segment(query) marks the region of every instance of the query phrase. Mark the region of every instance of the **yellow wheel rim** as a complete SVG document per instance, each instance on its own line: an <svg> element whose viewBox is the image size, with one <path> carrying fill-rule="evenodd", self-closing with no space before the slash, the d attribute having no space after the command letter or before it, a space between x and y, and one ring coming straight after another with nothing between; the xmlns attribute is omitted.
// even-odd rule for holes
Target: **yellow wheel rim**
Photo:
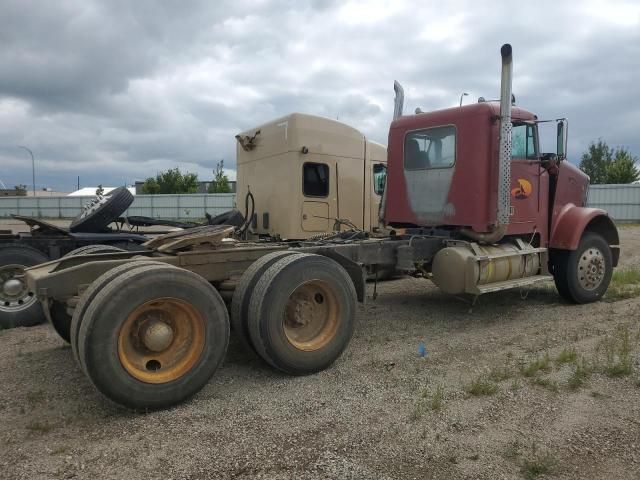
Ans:
<svg viewBox="0 0 640 480"><path fill-rule="evenodd" d="M299 350L306 351L314 351L324 347L334 338L340 323L340 305L332 288L325 282L318 280L314 280L303 284L293 291L285 307L283 322L284 332L289 343Z"/></svg>
<svg viewBox="0 0 640 480"><path fill-rule="evenodd" d="M125 370L136 379L146 383L158 384L165 383L178 379L190 370L197 363L204 349L205 339L205 321L201 314L189 303L181 299L165 297L149 301L136 308L127 318L121 327L118 336L118 353L120 361Z"/></svg>

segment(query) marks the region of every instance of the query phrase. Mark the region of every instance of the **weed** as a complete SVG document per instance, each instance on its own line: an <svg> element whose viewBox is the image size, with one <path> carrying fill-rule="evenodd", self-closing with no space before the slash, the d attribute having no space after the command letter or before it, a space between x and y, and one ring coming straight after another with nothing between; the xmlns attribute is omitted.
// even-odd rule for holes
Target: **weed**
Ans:
<svg viewBox="0 0 640 480"><path fill-rule="evenodd" d="M520 390L522 387L522 385L519 379L515 378L512 382L510 386L510 390L515 392L516 391Z"/></svg>
<svg viewBox="0 0 640 480"><path fill-rule="evenodd" d="M577 351L573 348L564 348L558 355L555 360L556 364L561 364L574 363L577 359Z"/></svg>
<svg viewBox="0 0 640 480"><path fill-rule="evenodd" d="M468 457L469 460L475 461L479 460L480 456L478 453L476 453Z"/></svg>
<svg viewBox="0 0 640 480"><path fill-rule="evenodd" d="M498 389L498 386L488 378L485 376L480 376L472 381L472 382L465 387L465 391L469 394L475 396L492 395L496 393Z"/></svg>
<svg viewBox="0 0 640 480"><path fill-rule="evenodd" d="M53 426L47 422L31 421L25 426L26 429L31 431L34 432L43 433L47 433L53 429Z"/></svg>
<svg viewBox="0 0 640 480"><path fill-rule="evenodd" d="M596 391L591 391L590 394L592 397L598 399L611 398L611 395L604 394L600 392Z"/></svg>
<svg viewBox="0 0 640 480"><path fill-rule="evenodd" d="M532 445L530 455L523 459L521 466L521 472L525 478L531 480L536 478L541 475L550 474L557 463L557 460L548 452L539 452L535 441Z"/></svg>
<svg viewBox="0 0 640 480"><path fill-rule="evenodd" d="M521 468L521 472L526 479L531 480L537 478L538 476L550 473L557 462L555 458L549 454L543 455L534 455L532 458L524 459Z"/></svg>
<svg viewBox="0 0 640 480"><path fill-rule="evenodd" d="M58 455L66 453L69 449L69 447L67 446L58 446L51 451L50 455Z"/></svg>
<svg viewBox="0 0 640 480"><path fill-rule="evenodd" d="M555 393L559 392L559 387L557 382L553 380L537 377L533 379L532 378L532 383L543 387Z"/></svg>
<svg viewBox="0 0 640 480"><path fill-rule="evenodd" d="M29 391L26 396L26 399L29 404L33 405L42 402L45 398L45 394L44 390L37 390L33 391Z"/></svg>
<svg viewBox="0 0 640 480"><path fill-rule="evenodd" d="M519 441L518 440L514 440L508 444L505 450L504 455L506 458L512 459L518 457L520 454L521 445Z"/></svg>
<svg viewBox="0 0 640 480"><path fill-rule="evenodd" d="M521 373L526 377L532 377L536 375L540 371L548 372L551 368L551 362L548 352L542 358L538 358L531 362L521 367Z"/></svg>
<svg viewBox="0 0 640 480"><path fill-rule="evenodd" d="M618 329L614 337L607 336L601 343L598 348L604 349L605 361L603 371L607 376L612 377L629 376L633 371L633 362L631 348L631 335L627 326Z"/></svg>
<svg viewBox="0 0 640 480"><path fill-rule="evenodd" d="M438 384L435 391L431 397L430 408L434 411L441 411L444 405L444 392L442 386Z"/></svg>
<svg viewBox="0 0 640 480"><path fill-rule="evenodd" d="M424 414L424 405L423 401L418 401L415 405L409 416L410 421L414 422L420 419Z"/></svg>
<svg viewBox="0 0 640 480"><path fill-rule="evenodd" d="M629 268L620 269L613 272L611 282L605 295L606 299L614 301L622 299L635 297L640 295L640 268L636 267L627 267Z"/></svg>
<svg viewBox="0 0 640 480"><path fill-rule="evenodd" d="M576 362L575 369L568 381L568 385L570 389L575 390L579 388L584 385L591 375L592 370L585 358L581 358L580 361Z"/></svg>
<svg viewBox="0 0 640 480"><path fill-rule="evenodd" d="M509 366L506 363L504 366L496 367L491 370L488 375L489 379L495 382L505 381L513 376L513 372Z"/></svg>
<svg viewBox="0 0 640 480"><path fill-rule="evenodd" d="M414 408L410 414L410 421L416 421L423 417L428 410L439 411L443 409L444 405L444 391L442 386L438 385L433 393L431 393L426 389L422 389L420 396L414 407Z"/></svg>

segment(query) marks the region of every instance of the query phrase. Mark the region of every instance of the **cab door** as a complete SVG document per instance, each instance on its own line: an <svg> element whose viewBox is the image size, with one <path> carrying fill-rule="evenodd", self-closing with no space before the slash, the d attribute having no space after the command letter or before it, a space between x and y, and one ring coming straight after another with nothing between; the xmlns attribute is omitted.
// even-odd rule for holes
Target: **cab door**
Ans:
<svg viewBox="0 0 640 480"><path fill-rule="evenodd" d="M330 206L329 202L330 190L330 168L329 164L321 162L306 162L302 165L303 189L303 201L302 210L301 227L304 232L327 232L330 228Z"/></svg>
<svg viewBox="0 0 640 480"><path fill-rule="evenodd" d="M538 143L536 125L531 123L514 123L512 130L511 196L511 209L510 224L508 232L512 234L527 233L544 229L545 223L541 217L545 215L541 210L541 191L543 187L541 183L541 177L543 170L540 163L537 150Z"/></svg>

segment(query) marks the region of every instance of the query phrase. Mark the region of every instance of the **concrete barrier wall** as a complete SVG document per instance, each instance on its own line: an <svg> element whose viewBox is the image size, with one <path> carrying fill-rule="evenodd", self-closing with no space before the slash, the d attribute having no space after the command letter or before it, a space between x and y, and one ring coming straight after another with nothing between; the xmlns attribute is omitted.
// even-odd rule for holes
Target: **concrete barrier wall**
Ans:
<svg viewBox="0 0 640 480"><path fill-rule="evenodd" d="M206 212L214 216L229 210L235 206L235 194L182 194L178 195L136 195L133 203L124 215L181 220L198 219L204 218ZM11 214L52 219L59 218L64 219L73 218L81 212L83 206L91 201L95 197L0 197L0 218L8 218Z"/></svg>
<svg viewBox="0 0 640 480"><path fill-rule="evenodd" d="M235 207L235 194L181 194L179 195L137 195L126 215L182 220L205 218L205 211L214 216ZM91 201L92 197L0 197L0 219L15 214L45 218L74 218L81 210L83 205ZM591 185L589 191L588 206L606 209L616 221L627 222L640 222L640 185L628 185Z"/></svg>

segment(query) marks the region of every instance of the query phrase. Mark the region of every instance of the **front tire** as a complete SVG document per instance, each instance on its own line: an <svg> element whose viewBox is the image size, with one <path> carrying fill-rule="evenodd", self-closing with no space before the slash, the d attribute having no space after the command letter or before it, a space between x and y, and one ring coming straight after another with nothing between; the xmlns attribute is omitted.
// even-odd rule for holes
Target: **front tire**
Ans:
<svg viewBox="0 0 640 480"><path fill-rule="evenodd" d="M611 250L608 244L603 237L593 232L585 232L582 237L577 249L573 251L552 251L552 267L555 284L560 295L565 299L573 303L581 304L594 302L600 300L606 291L611 280L613 269L613 264Z"/></svg>

